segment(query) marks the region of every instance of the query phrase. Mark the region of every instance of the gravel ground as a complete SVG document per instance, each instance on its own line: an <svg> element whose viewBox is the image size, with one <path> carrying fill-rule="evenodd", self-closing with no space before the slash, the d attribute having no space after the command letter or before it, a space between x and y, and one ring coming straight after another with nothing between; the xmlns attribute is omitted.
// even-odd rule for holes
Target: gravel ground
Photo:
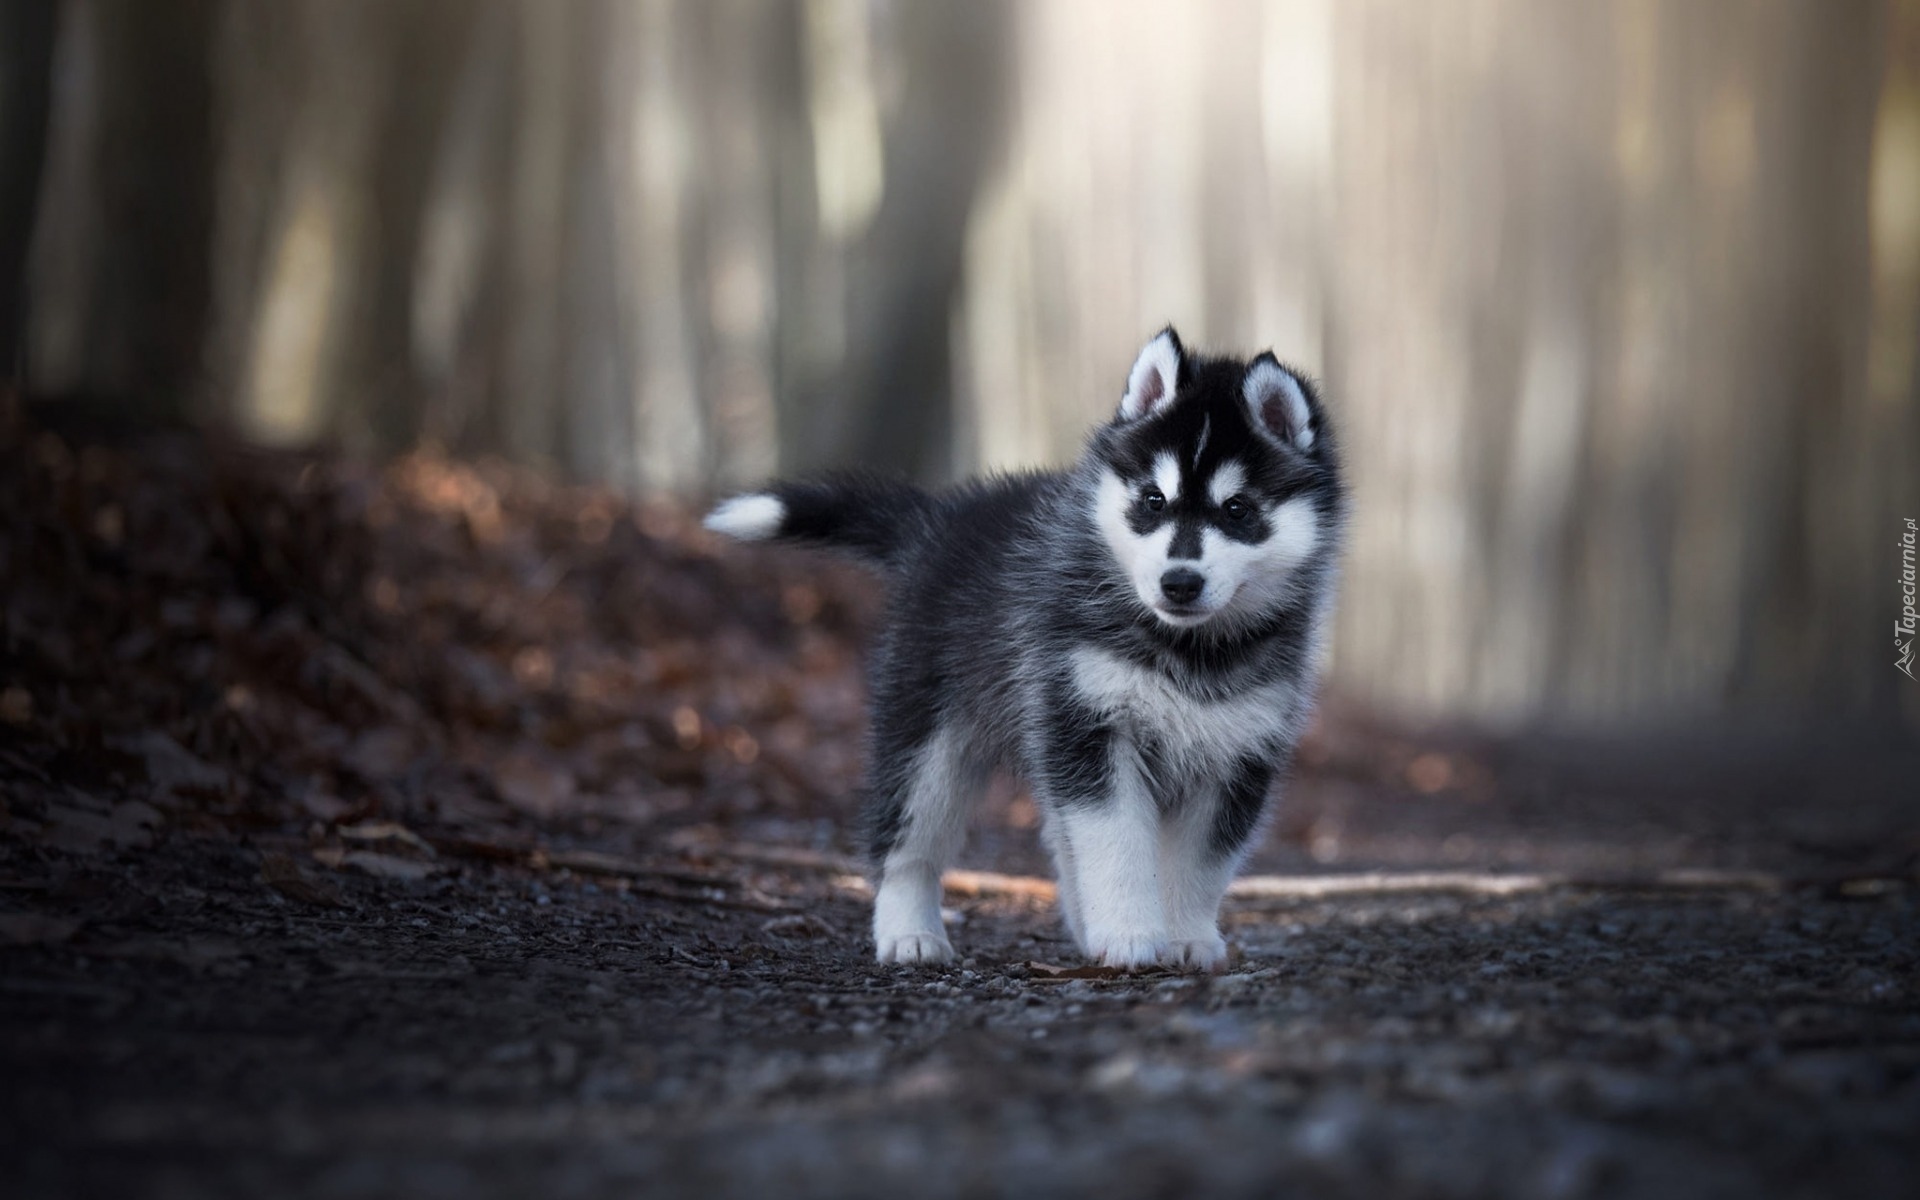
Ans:
<svg viewBox="0 0 1920 1200"><path fill-rule="evenodd" d="M714 903L652 895L628 878L477 863L417 882L341 874L274 888L261 873L280 847L180 836L103 863L12 844L0 860L12 947L0 953L0 1120L14 1196L179 1196L972 1195L1906 1196L1920 1159L1920 901L1906 878L1856 880L1841 887L1558 887L1518 896L1364 893L1317 901L1234 904L1227 917L1237 965L1220 977L1051 978L1031 965L1075 962L1044 905L1024 899L957 899L954 935L969 958L953 969L878 968L865 960L863 898L849 881L818 872L748 869Z"/></svg>

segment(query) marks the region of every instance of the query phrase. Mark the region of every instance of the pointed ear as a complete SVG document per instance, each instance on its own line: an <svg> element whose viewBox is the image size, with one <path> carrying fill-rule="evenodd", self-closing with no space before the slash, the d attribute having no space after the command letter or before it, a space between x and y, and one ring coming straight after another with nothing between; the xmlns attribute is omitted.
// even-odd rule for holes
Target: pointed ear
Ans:
<svg viewBox="0 0 1920 1200"><path fill-rule="evenodd" d="M1262 429L1289 446L1303 452L1310 451L1315 441L1314 414L1309 398L1311 386L1296 374L1281 365L1270 350L1256 358L1249 366L1243 385L1243 395L1256 428Z"/></svg>
<svg viewBox="0 0 1920 1200"><path fill-rule="evenodd" d="M1169 326L1145 345L1133 365L1118 413L1119 421L1132 421L1155 414L1171 403L1176 394L1185 358L1184 350L1174 329Z"/></svg>

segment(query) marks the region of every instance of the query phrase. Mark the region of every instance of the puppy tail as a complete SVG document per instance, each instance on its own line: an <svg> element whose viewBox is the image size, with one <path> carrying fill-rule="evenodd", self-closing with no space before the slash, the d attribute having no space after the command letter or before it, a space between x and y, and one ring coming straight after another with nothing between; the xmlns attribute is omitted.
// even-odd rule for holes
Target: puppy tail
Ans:
<svg viewBox="0 0 1920 1200"><path fill-rule="evenodd" d="M844 474L813 481L781 482L722 502L704 520L706 528L743 541L777 541L823 546L846 551L876 566L892 567L918 538L934 510L935 501L928 493L903 482L872 476Z"/></svg>

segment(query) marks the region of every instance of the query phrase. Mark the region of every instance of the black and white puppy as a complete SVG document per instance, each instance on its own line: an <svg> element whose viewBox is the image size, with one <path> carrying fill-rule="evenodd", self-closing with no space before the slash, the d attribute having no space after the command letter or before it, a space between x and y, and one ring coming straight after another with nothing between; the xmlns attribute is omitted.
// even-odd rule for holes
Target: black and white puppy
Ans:
<svg viewBox="0 0 1920 1200"><path fill-rule="evenodd" d="M1335 442L1313 384L1266 352L1250 360L1189 355L1171 327L1148 342L1133 366L1115 419L1097 430L1073 470L987 479L938 495L867 477L776 484L722 503L707 519L709 528L746 540L772 539L843 547L882 567L890 583L890 611L872 666L872 726L866 830L878 881L872 933L879 962L946 962L954 956L940 917L941 875L962 842L972 804L995 769L1013 769L1029 781L1055 865L1065 925L1087 957L1121 969L1158 964L1218 971L1226 961L1217 910L1310 713L1318 649L1331 605L1346 502Z"/></svg>

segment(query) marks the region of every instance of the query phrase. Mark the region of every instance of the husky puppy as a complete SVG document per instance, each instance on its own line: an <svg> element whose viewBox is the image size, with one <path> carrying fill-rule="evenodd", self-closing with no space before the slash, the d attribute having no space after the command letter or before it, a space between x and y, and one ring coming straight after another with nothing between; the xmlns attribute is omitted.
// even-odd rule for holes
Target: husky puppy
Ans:
<svg viewBox="0 0 1920 1200"><path fill-rule="evenodd" d="M1266 352L1250 360L1190 355L1170 327L1146 344L1131 370L1115 419L1095 432L1073 470L985 479L939 495L864 476L777 484L721 503L705 524L735 538L810 543L849 550L882 568L890 583L890 612L874 658L866 836L878 877L872 933L879 962L942 963L955 955L940 919L941 876L962 841L971 806L995 768L1015 770L1029 782L1057 872L1061 913L1081 952L1106 966L1222 969L1226 956L1217 909L1259 825L1271 785L1289 761L1312 704L1316 653L1332 598L1345 504L1336 445L1313 384Z"/></svg>

